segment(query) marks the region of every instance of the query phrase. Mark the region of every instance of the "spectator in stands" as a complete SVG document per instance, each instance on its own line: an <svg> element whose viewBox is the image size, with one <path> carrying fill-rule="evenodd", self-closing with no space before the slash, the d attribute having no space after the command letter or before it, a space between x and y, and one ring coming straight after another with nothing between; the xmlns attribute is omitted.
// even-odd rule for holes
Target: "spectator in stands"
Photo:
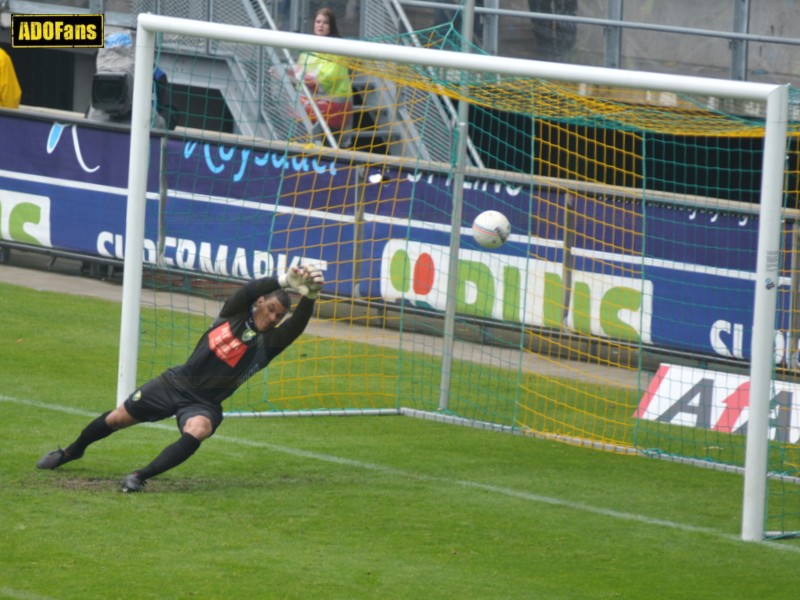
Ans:
<svg viewBox="0 0 800 600"><path fill-rule="evenodd" d="M572 22L552 20L533 19L532 22L537 53L536 58L542 60L550 61L567 62L576 41L576 23ZM573 16L577 15L577 0L528 0L529 7L532 12Z"/></svg>
<svg viewBox="0 0 800 600"><path fill-rule="evenodd" d="M7 108L18 108L21 100L21 90L11 58L1 47L0 49L0 107Z"/></svg>
<svg viewBox="0 0 800 600"><path fill-rule="evenodd" d="M301 80L313 96L313 100L331 130L338 131L350 128L352 121L352 84L348 68L339 62L335 56L310 52L302 52L299 57L296 66L289 73L298 84ZM340 37L335 15L330 8L322 7L315 14L313 24L313 35L331 37ZM318 119L310 100L304 94L301 86L300 101L305 112L314 124Z"/></svg>
<svg viewBox="0 0 800 600"><path fill-rule="evenodd" d="M442 37L447 38L450 28L463 35L462 14L464 8L463 3L459 0L438 0L442 3L451 4L460 4L460 7L453 9L445 9L443 8L435 9L434 16L434 21L441 33ZM473 43L479 44L483 34L483 16L475 11L473 19L473 34L472 39ZM476 0L475 7L483 7L485 3L484 0Z"/></svg>
<svg viewBox="0 0 800 600"><path fill-rule="evenodd" d="M180 123L179 112L173 102L172 91L172 87L167 75L157 64L154 68L153 80L154 78L154 106L157 116L164 122L157 120L156 126L172 130Z"/></svg>

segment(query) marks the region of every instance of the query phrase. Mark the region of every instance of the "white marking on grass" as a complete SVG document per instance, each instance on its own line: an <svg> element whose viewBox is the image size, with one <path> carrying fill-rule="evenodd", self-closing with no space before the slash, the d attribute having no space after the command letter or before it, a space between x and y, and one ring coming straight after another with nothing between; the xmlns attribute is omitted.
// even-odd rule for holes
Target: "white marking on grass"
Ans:
<svg viewBox="0 0 800 600"><path fill-rule="evenodd" d="M25 591L7 587L0 587L0 596L14 599L15 600L55 600L52 598Z"/></svg>
<svg viewBox="0 0 800 600"><path fill-rule="evenodd" d="M439 483L477 490L536 503L543 504L616 519L672 529L685 532L703 534L734 542L743 542L738 536L710 528L684 524L637 514L619 511L549 496L545 496L519 490L471 481L426 475L386 466L259 441L219 434L212 438L218 441L277 452L301 458L305 458L380 473L388 476L418 481ZM0 395L0 402L6 402L79 416L95 417L98 413L61 405ZM800 548L771 541L761 541L761 545L777 550L800 553ZM144 423L140 426L171 431L175 431L175 426L162 423Z"/></svg>

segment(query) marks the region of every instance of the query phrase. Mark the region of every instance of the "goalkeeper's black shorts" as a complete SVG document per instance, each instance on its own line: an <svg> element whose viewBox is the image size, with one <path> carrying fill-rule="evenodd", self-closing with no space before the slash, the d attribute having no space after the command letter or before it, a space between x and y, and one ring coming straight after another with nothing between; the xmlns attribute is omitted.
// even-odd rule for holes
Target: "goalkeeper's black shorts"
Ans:
<svg viewBox="0 0 800 600"><path fill-rule="evenodd" d="M221 406L217 404L199 402L186 396L177 389L163 382L161 378L157 377L134 391L124 402L125 409L135 420L143 422L153 422L176 416L178 428L181 432L187 420L194 416L201 415L205 416L212 422L212 435L224 419Z"/></svg>

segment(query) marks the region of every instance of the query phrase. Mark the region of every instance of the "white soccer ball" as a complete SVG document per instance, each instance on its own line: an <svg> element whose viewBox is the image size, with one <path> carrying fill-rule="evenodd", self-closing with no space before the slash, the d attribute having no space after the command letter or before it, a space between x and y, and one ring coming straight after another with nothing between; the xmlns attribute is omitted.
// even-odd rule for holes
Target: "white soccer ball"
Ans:
<svg viewBox="0 0 800 600"><path fill-rule="evenodd" d="M503 245L510 235L511 227L510 223L506 217L500 212L493 210L488 210L479 214L473 222L472 226L473 236L477 243L485 248L492 249L498 248Z"/></svg>

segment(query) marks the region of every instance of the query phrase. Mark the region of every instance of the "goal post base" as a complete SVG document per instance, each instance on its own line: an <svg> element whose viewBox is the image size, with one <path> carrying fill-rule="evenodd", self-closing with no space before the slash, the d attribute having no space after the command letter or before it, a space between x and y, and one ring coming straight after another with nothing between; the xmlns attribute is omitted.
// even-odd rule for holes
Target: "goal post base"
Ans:
<svg viewBox="0 0 800 600"><path fill-rule="evenodd" d="M266 418L293 417L326 417L349 416L396 416L401 414L401 411L397 409L321 409L317 410L298 410L276 411L239 411L225 412L224 415L227 418L239 417L244 418L262 417Z"/></svg>

